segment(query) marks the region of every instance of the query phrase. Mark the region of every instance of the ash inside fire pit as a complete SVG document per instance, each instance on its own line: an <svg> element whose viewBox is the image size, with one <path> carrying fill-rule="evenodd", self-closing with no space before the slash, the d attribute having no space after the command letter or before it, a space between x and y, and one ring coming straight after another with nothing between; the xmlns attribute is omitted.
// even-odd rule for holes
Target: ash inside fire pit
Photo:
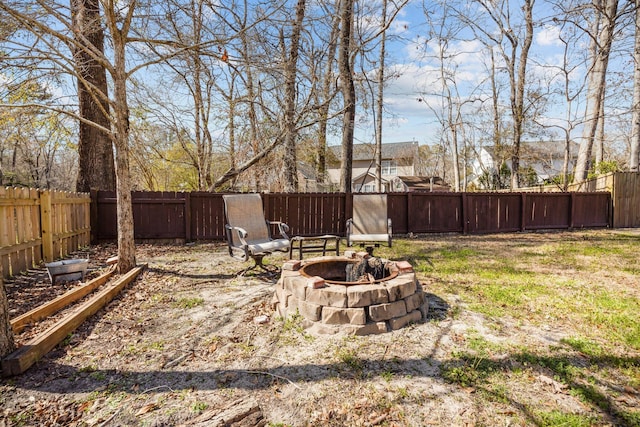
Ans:
<svg viewBox="0 0 640 427"><path fill-rule="evenodd" d="M389 267L389 262L380 258L374 257L369 258L353 259L332 259L312 261L303 266L300 271L303 276L310 277L322 277L328 283L332 283L344 285L353 285L367 283L377 283L381 281L391 279L397 275L397 271L391 271Z"/></svg>
<svg viewBox="0 0 640 427"><path fill-rule="evenodd" d="M357 264L348 265L346 269L346 282L372 282L386 277L390 274L385 262L377 257L363 259Z"/></svg>

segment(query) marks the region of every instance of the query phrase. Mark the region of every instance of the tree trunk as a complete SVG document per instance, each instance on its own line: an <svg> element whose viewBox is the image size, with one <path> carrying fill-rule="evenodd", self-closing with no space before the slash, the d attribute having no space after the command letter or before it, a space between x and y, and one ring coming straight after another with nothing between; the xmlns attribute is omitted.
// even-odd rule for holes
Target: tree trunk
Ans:
<svg viewBox="0 0 640 427"><path fill-rule="evenodd" d="M640 154L640 0L635 0L635 5L636 9L635 16L635 29L634 52L634 86L632 112L632 133L629 162L629 170L635 172L639 172Z"/></svg>
<svg viewBox="0 0 640 427"><path fill-rule="evenodd" d="M76 185L76 190L80 192L88 192L92 189L107 190L115 190L115 172L111 136L89 122L94 123L106 129L110 129L107 80L105 68L95 59L95 53L90 54L89 49L85 50L76 47L74 54L74 58L78 73L77 79L80 116L88 121L79 121L79 167ZM71 0L71 9L74 32L77 42L81 45L87 45L97 52L104 53L104 34L101 23L99 0Z"/></svg>
<svg viewBox="0 0 640 427"><path fill-rule="evenodd" d="M299 51L299 41L305 13L305 0L298 0L296 8L296 18L293 25L291 37L291 41L285 73L285 90L284 123L285 127L284 132L284 144L285 150L284 161L285 183L284 192L298 192L298 187L296 145L297 136L295 114L295 109L297 94L296 86L297 66Z"/></svg>
<svg viewBox="0 0 640 427"><path fill-rule="evenodd" d="M519 188L519 175L520 147L523 130L524 116L524 96L526 84L526 70L529 50L531 46L533 38L533 6L534 0L525 0L523 7L526 30L524 42L520 53L517 82L511 82L516 85L515 102L513 107L514 123L514 143L512 155L512 165L511 186L513 190ZM514 52L517 46L514 45Z"/></svg>
<svg viewBox="0 0 640 427"><path fill-rule="evenodd" d="M574 176L574 182L580 182L587 178L591 160L594 141L596 135L604 93L610 49L614 38L614 32L617 16L618 0L606 0L604 14L600 7L600 2L596 0L594 5L595 13L599 15L595 20L592 29L591 64L588 81L584 129ZM599 29L600 15L604 18L601 29Z"/></svg>
<svg viewBox="0 0 640 427"><path fill-rule="evenodd" d="M9 310L7 298L2 276L2 272L0 269L0 360L15 350L15 344L9 314Z"/></svg>
<svg viewBox="0 0 640 427"><path fill-rule="evenodd" d="M129 164L129 114L126 85L127 80L126 63L126 37L135 7L131 6L120 29L116 24L122 20L113 9L108 11L109 15L107 19L113 39L114 63L113 72L115 123L114 144L116 148L116 182L118 245L118 269L121 274L129 271L136 266L133 215L132 211L131 188Z"/></svg>
<svg viewBox="0 0 640 427"><path fill-rule="evenodd" d="M378 192L382 192L382 134L382 130L384 98L384 83L386 36L386 24L387 0L383 0L382 5L381 25L382 29L381 35L379 59L380 62L378 76L378 89L376 109L377 122L376 123L376 189Z"/></svg>
<svg viewBox="0 0 640 427"><path fill-rule="evenodd" d="M600 104L600 110L598 120L597 133L596 137L594 141L594 157L596 169L599 164L604 160L605 120L604 111L605 113L604 104L604 96L606 89L606 85L603 91L603 98Z"/></svg>
<svg viewBox="0 0 640 427"><path fill-rule="evenodd" d="M340 3L340 16L341 20L340 41L338 64L340 72L340 88L343 96L344 110L342 130L343 130L342 141L342 152L340 182L341 191L345 193L352 193L352 169L353 143L355 120L355 91L350 61L351 47L351 30L353 15L353 0L342 0Z"/></svg>
<svg viewBox="0 0 640 427"><path fill-rule="evenodd" d="M330 107L330 103L334 96L332 95L333 91L334 79L333 67L337 46L338 31L340 30L340 22L339 15L333 18L332 28L327 51L327 57L324 76L322 82L322 100L319 109L319 118L318 141L316 148L316 181L324 184L326 171L326 158L327 136L328 119Z"/></svg>

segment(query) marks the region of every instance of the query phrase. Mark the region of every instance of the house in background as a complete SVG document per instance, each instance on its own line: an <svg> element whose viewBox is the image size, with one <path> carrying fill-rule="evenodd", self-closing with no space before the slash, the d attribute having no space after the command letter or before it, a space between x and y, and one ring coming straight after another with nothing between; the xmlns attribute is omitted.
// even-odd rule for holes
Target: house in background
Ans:
<svg viewBox="0 0 640 427"><path fill-rule="evenodd" d="M522 142L520 149L520 171L530 168L535 174L536 184L541 184L554 178L562 174L563 169L565 145L563 141L541 141L537 142ZM492 174L498 172L501 166L502 159L496 153L494 147L480 147L472 164L472 172L475 177L474 184L481 185L479 178L487 173ZM577 143L571 142L568 173L572 173L578 157L579 147ZM511 158L508 154L504 160L510 171L511 169Z"/></svg>
<svg viewBox="0 0 640 427"><path fill-rule="evenodd" d="M382 192L394 191L392 187L392 180L398 176L415 176L419 150L417 141L403 142L382 144ZM375 144L354 144L353 150L352 173L352 183L351 187L353 192L376 192L376 185ZM341 146L332 146L328 148L327 165L327 171L330 182L339 186L340 182L340 170Z"/></svg>
<svg viewBox="0 0 640 427"><path fill-rule="evenodd" d="M451 187L442 178L435 176L430 177L418 176L397 176L391 180L391 187L393 192L426 192L451 191Z"/></svg>
<svg viewBox="0 0 640 427"><path fill-rule="evenodd" d="M316 178L316 172L313 166L299 160L297 164L298 186L300 192L327 192L336 191L337 187L329 182L327 183L319 183Z"/></svg>

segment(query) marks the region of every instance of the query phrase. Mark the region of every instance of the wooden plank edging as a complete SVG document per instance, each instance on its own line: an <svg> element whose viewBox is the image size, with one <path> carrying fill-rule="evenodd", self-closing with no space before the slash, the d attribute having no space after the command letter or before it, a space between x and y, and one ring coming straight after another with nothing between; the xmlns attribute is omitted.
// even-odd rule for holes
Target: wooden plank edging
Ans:
<svg viewBox="0 0 640 427"><path fill-rule="evenodd" d="M146 263L133 269L108 286L54 325L2 360L2 376L18 375L24 372L65 338L70 333L82 324L84 320L98 311L109 302L129 283L134 280L141 271L146 267Z"/></svg>
<svg viewBox="0 0 640 427"><path fill-rule="evenodd" d="M108 280L114 273L114 268L112 268L102 275L77 288L73 289L58 297L17 317L10 322L14 333L19 333L29 324L43 319L57 312L71 303L76 301L87 295L108 281Z"/></svg>

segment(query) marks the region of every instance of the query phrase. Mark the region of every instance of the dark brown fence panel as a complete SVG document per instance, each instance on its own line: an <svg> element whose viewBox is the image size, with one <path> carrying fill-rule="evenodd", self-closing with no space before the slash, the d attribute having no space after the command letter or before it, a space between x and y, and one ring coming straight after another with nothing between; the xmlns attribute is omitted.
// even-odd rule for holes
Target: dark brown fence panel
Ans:
<svg viewBox="0 0 640 427"><path fill-rule="evenodd" d="M457 232L473 234L545 229L563 229L589 227L606 227L611 225L611 197L608 192L595 193L388 193L388 214L392 221L394 234ZM135 239L225 240L223 194L203 192L183 193L160 192L133 192L132 196L134 216ZM340 193L293 193L262 194L266 219L286 222L290 227L290 235L311 236L325 234L345 235L345 222L352 214L352 195ZM101 191L91 197L96 204L92 227L98 240L113 240L117 238L116 201L114 193Z"/></svg>
<svg viewBox="0 0 640 427"><path fill-rule="evenodd" d="M180 238L184 239L186 236L185 229L185 193L157 192L135 192L132 197L134 224L136 238L143 239L171 239Z"/></svg>
<svg viewBox="0 0 640 427"><path fill-rule="evenodd" d="M607 192L590 193L579 192L572 193L573 197L572 218L572 228L579 228L606 227L611 226L611 215L610 211L611 201L611 194Z"/></svg>
<svg viewBox="0 0 640 427"><path fill-rule="evenodd" d="M98 205L96 219L96 223L91 225L96 239L101 240L112 240L117 239L117 209L115 192L109 191L98 191L95 199Z"/></svg>
<svg viewBox="0 0 640 427"><path fill-rule="evenodd" d="M550 229L566 229L570 228L571 220L571 193L523 193L524 223L525 230Z"/></svg>
<svg viewBox="0 0 640 427"><path fill-rule="evenodd" d="M411 213L409 208L410 204L409 199L409 193L388 193L387 198L387 203L388 215L392 222L392 230L394 234L406 234L410 232L409 224Z"/></svg>
<svg viewBox="0 0 640 427"><path fill-rule="evenodd" d="M191 236L188 240L225 240L225 233L224 204L222 194L206 192L191 192L189 202L190 206L188 223Z"/></svg>
<svg viewBox="0 0 640 427"><path fill-rule="evenodd" d="M462 198L461 193L409 193L409 203L408 207L409 215L409 231L416 233L434 233L463 232L462 211Z"/></svg>
<svg viewBox="0 0 640 427"><path fill-rule="evenodd" d="M520 194L507 193L466 193L465 219L467 222L467 232L470 234L477 234L520 231L522 228L521 220L522 204L522 199Z"/></svg>
<svg viewBox="0 0 640 427"><path fill-rule="evenodd" d="M299 193L293 194L278 193L263 195L265 214L268 220L285 222L290 228L290 235L311 236L325 234L332 234L343 235L346 219L344 205L344 194L334 193Z"/></svg>
<svg viewBox="0 0 640 427"><path fill-rule="evenodd" d="M185 193L157 192L132 192L132 205L134 221L134 234L136 239L184 239L186 235L185 214ZM99 240L109 240L117 238L117 217L115 192L99 191L97 198L99 206L98 221L97 225L98 229L96 235Z"/></svg>

